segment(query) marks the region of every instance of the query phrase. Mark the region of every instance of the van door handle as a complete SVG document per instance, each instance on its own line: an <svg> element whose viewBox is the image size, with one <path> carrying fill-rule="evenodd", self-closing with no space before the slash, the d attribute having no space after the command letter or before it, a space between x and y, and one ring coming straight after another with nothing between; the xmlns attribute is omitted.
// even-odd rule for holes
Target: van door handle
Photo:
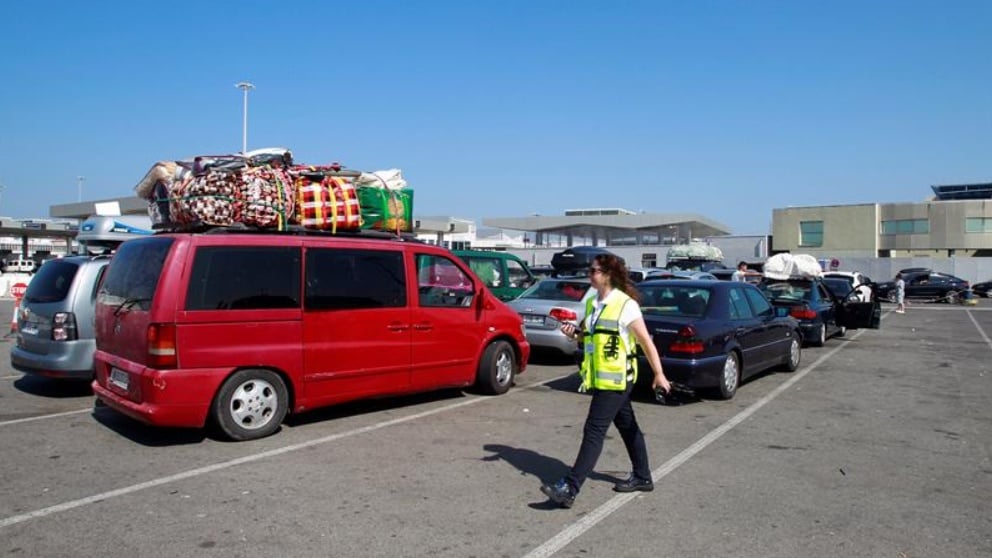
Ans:
<svg viewBox="0 0 992 558"><path fill-rule="evenodd" d="M407 330L410 328L409 324L398 322L394 322L387 325L387 329L391 331L398 332L402 332Z"/></svg>
<svg viewBox="0 0 992 558"><path fill-rule="evenodd" d="M412 325L414 329L420 331L429 331L433 329L431 322L422 322L420 323Z"/></svg>

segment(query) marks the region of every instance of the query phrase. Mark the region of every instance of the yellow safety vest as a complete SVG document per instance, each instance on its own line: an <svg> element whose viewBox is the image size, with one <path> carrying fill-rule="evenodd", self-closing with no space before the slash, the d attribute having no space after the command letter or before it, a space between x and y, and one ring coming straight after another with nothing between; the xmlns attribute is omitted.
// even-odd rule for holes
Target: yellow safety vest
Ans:
<svg viewBox="0 0 992 558"><path fill-rule="evenodd" d="M621 391L627 390L628 374L636 383L637 367L634 336L628 332L627 339L621 340L619 320L623 307L632 299L620 290L611 295L612 300L602 309L595 322L592 322L593 298L588 299L586 303L586 314L589 331L583 336L584 356L580 372L584 389L590 389Z"/></svg>

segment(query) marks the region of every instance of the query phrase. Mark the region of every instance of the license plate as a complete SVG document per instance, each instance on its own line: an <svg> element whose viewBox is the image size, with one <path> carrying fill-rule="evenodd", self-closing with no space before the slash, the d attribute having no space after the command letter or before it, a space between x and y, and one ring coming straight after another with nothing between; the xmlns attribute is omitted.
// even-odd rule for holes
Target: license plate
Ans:
<svg viewBox="0 0 992 558"><path fill-rule="evenodd" d="M26 335L37 336L40 330L36 327L29 326L25 326L21 328L21 332Z"/></svg>
<svg viewBox="0 0 992 558"><path fill-rule="evenodd" d="M528 325L539 325L544 326L545 322L544 316L532 315L525 315L523 318L524 323Z"/></svg>
<svg viewBox="0 0 992 558"><path fill-rule="evenodd" d="M123 390L128 390L129 382L129 374L122 370L116 368L112 368L109 380L110 383Z"/></svg>

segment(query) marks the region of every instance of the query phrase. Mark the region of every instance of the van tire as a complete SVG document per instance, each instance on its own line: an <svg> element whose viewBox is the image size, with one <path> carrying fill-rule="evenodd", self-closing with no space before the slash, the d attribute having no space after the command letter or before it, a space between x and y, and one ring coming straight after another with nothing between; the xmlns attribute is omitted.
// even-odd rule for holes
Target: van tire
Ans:
<svg viewBox="0 0 992 558"><path fill-rule="evenodd" d="M476 383L475 387L479 392L489 395L498 395L506 393L514 383L514 379L518 371L518 367L514 350L508 342L499 340L492 343L485 349L478 365Z"/></svg>
<svg viewBox="0 0 992 558"><path fill-rule="evenodd" d="M245 369L234 373L223 383L214 400L211 410L213 420L223 434L230 439L238 441L250 440L269 436L278 430L287 412L288 406L288 393L285 384L280 376L272 371L261 369Z"/></svg>

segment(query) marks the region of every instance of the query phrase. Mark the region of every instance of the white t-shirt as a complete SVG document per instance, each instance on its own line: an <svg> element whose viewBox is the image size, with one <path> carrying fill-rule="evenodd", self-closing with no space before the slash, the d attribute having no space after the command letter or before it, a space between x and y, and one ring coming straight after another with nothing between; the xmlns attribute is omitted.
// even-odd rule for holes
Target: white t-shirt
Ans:
<svg viewBox="0 0 992 558"><path fill-rule="evenodd" d="M638 303L631 298L623 307L619 319L619 335L628 353L633 348L626 345L629 334L629 326L638 319L642 318L642 313ZM613 289L602 302L598 300L598 293L593 296L592 303L592 313L585 317L583 329L587 332L593 331L593 325L598 319L603 307L613 301L619 296L617 289Z"/></svg>

